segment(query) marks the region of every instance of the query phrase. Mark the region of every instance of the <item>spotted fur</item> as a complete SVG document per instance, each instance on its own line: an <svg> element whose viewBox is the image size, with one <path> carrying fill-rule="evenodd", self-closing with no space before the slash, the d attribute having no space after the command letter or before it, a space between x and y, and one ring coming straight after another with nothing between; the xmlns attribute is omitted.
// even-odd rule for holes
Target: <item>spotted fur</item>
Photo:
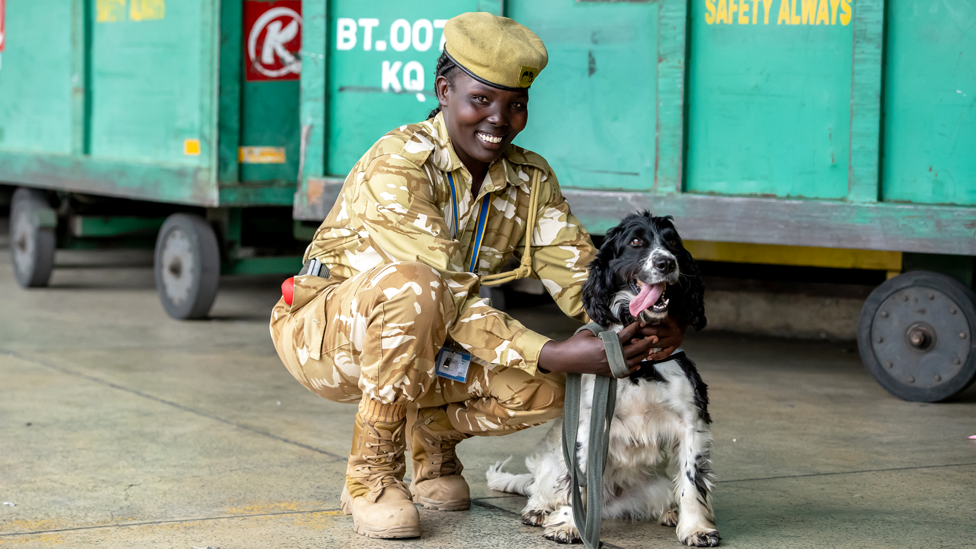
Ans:
<svg viewBox="0 0 976 549"><path fill-rule="evenodd" d="M718 546L719 540L711 499L712 479L710 452L712 443L707 388L692 361L678 352L667 361L646 365L627 381L617 382L616 410L610 428L610 438L604 480L603 518L608 519L656 520L660 525L675 526L680 543L693 546ZM637 292L635 280L650 283L667 282L668 314L701 330L706 324L703 301L704 289L697 266L682 244L670 219L645 213L630 215L609 233L591 268L584 290L584 303L591 318L617 331L634 320L627 305ZM568 473L561 449L562 420L556 421L539 451L525 460L530 474L516 475L504 472L500 463L488 469L488 487L522 494L530 498L522 513L524 523L543 526L545 538L566 544L581 541L573 518ZM577 457L585 473L594 376L583 375ZM676 260L668 272L655 271L655 265L669 265L662 257Z"/></svg>

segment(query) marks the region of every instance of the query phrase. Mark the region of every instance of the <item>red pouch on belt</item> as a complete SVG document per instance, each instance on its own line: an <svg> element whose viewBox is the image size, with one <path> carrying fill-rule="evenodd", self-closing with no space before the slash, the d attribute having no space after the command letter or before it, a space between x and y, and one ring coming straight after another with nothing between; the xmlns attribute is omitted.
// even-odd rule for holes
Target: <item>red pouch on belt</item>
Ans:
<svg viewBox="0 0 976 549"><path fill-rule="evenodd" d="M293 302L294 294L294 277L290 277L283 282L281 286L282 295L287 305L291 306Z"/></svg>

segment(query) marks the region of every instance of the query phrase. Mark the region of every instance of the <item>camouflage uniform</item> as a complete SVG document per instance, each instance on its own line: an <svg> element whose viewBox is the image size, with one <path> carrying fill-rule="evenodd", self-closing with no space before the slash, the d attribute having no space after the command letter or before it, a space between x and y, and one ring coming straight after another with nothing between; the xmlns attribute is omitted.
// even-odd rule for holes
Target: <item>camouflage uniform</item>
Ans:
<svg viewBox="0 0 976 549"><path fill-rule="evenodd" d="M278 353L290 372L308 389L332 401L359 402L363 395L386 404L415 404L423 408L447 405L453 427L468 434L501 434L543 422L561 414L563 377L536 371L540 352L548 338L532 331L479 297L479 276L500 272L507 260L523 251L531 170L541 170L537 222L532 233L532 269L566 315L585 321L580 292L595 250L588 235L562 197L554 173L541 156L512 145L489 169L476 200L471 195L471 177L452 148L441 113L436 118L398 128L385 135L361 158L346 179L339 199L316 233L304 259L317 258L331 271L328 279L311 276L297 277L292 307L279 300L272 313L271 331ZM465 383L434 376L434 360L445 341L454 341L474 357ZM473 249L482 195L491 201L481 252ZM457 234L448 173L452 173L457 191ZM476 274L466 270L477 252Z"/></svg>

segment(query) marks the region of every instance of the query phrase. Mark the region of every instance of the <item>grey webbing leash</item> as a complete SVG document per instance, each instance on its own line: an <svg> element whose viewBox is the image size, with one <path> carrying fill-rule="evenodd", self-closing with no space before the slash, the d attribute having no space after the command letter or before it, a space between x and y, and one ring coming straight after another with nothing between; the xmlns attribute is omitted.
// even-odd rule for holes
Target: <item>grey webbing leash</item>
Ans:
<svg viewBox="0 0 976 549"><path fill-rule="evenodd" d="M602 545L600 541L603 501L603 479L609 442L610 426L615 408L617 378L629 377L629 373L618 336L611 330L605 330L595 322L584 326L577 331L590 330L603 341L612 373L615 377L597 376L595 380L589 432L586 476L581 472L577 457L576 447L579 424L582 374L567 374L563 419L563 443L562 448L565 462L571 476L572 506L574 520L583 542L588 549L599 549ZM584 511L580 488L587 488L587 504Z"/></svg>

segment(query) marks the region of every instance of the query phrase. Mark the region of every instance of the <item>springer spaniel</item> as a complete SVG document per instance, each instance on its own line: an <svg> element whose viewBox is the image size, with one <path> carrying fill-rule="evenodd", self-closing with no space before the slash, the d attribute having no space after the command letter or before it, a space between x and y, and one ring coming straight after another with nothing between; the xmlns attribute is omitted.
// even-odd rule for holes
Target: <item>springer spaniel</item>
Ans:
<svg viewBox="0 0 976 549"><path fill-rule="evenodd" d="M720 538L715 526L711 498L710 448L712 444L707 389L691 360L680 349L666 359L657 363L645 362L637 373L617 383L616 411L611 422L609 448L604 476L603 518L655 519L664 526L675 526L679 541L688 546L717 546ZM589 276L583 290L583 304L594 322L618 332L637 318L653 325L670 315L700 331L706 324L703 301L704 288L697 265L685 249L670 217L655 217L645 212L627 216L619 225L608 232L595 260L589 265ZM524 495L530 498L522 513L522 523L544 527L544 537L564 544L581 541L571 508L571 481L562 453L562 420L555 421L538 453L525 460L530 474L515 475L501 470L508 460L493 466L487 471L488 487L494 490ZM577 455L585 472L594 375L583 375Z"/></svg>

